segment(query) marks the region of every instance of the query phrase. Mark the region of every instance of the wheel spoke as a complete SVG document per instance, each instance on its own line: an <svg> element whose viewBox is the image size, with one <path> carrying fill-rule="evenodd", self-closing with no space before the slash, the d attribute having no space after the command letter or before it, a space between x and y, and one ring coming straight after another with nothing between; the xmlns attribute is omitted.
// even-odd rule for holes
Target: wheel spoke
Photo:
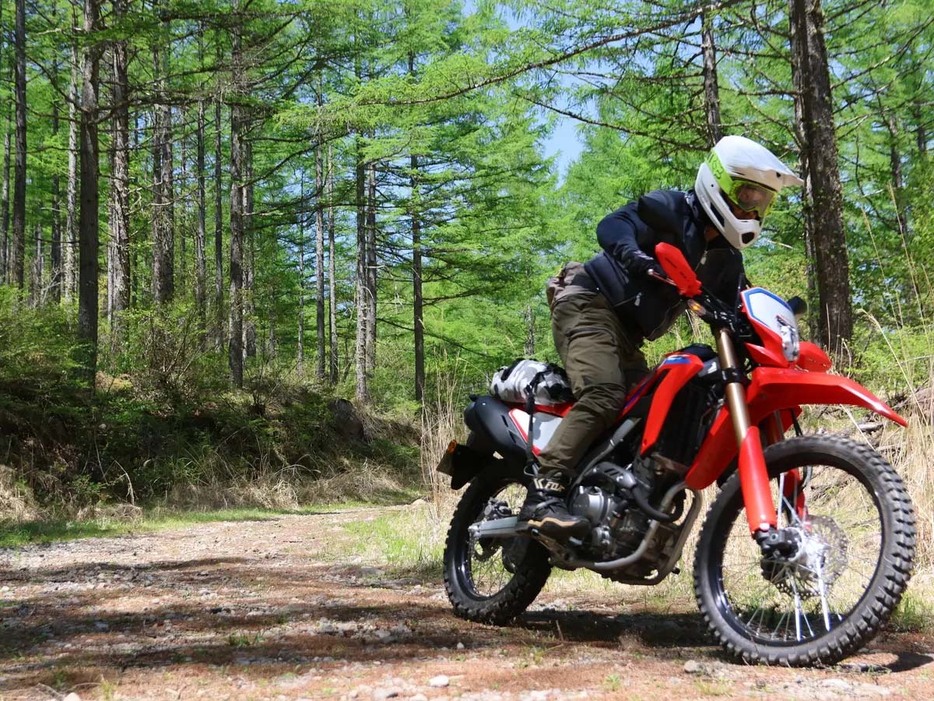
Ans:
<svg viewBox="0 0 934 701"><path fill-rule="evenodd" d="M882 510L895 512L900 523L912 524L913 519L906 493L894 470L870 449L838 437L812 436L790 439L768 449L766 456L772 478L770 483L778 528L785 532L790 552L763 555L750 537L738 479L733 479L711 508L698 548L694 570L699 603L723 643L734 653L748 659L783 660L797 665L804 661L834 661L872 635L886 619L879 606L891 609L895 606L890 588L905 589L904 563L913 556L913 549L896 541ZM861 627L838 633L859 605ZM889 590L877 589L882 575ZM902 569L895 571L893 554Z"/></svg>

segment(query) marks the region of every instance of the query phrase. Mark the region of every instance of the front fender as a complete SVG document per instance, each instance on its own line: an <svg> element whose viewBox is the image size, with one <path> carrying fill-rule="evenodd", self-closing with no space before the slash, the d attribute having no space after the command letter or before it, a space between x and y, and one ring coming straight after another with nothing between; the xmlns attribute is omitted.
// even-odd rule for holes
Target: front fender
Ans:
<svg viewBox="0 0 934 701"><path fill-rule="evenodd" d="M751 381L746 391L751 423L755 426L771 414L781 410L795 410L802 405L810 404L825 405L851 405L864 407L903 426L908 422L871 392L849 378L820 372L807 372L803 370L761 367L752 372ZM685 478L688 487L696 490L703 489L713 483L737 455L738 449L732 421L725 405L717 416Z"/></svg>

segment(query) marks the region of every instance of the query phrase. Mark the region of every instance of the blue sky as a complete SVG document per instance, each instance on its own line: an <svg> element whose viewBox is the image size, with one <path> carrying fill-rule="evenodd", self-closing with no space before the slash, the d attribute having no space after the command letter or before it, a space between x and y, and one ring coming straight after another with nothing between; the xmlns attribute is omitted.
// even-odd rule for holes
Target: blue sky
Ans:
<svg viewBox="0 0 934 701"><path fill-rule="evenodd" d="M560 117L552 135L543 142L544 154L549 157L554 156L558 167L558 171L562 181L566 173L568 165L578 157L583 149L583 145L579 139L577 132L578 123L574 120L564 117Z"/></svg>

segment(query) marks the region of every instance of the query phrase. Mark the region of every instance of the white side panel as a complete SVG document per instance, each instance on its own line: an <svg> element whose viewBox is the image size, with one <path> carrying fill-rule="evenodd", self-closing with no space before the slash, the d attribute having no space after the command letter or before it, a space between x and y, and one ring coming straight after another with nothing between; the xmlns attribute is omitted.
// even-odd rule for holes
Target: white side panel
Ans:
<svg viewBox="0 0 934 701"><path fill-rule="evenodd" d="M536 453L541 451L547 445L561 421L562 417L540 412L536 412L533 418L533 448ZM523 438L527 439L529 420L529 414L522 409L512 409L509 413L511 418L519 429Z"/></svg>

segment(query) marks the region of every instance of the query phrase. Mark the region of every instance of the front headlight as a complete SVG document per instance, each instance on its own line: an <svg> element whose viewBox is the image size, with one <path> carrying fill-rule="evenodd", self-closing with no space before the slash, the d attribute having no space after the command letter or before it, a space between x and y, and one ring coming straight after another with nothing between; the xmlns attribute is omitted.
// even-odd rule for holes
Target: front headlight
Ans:
<svg viewBox="0 0 934 701"><path fill-rule="evenodd" d="M780 333L782 341L782 349L784 357L792 364L798 359L800 351L800 338L796 324L781 323L780 328Z"/></svg>

